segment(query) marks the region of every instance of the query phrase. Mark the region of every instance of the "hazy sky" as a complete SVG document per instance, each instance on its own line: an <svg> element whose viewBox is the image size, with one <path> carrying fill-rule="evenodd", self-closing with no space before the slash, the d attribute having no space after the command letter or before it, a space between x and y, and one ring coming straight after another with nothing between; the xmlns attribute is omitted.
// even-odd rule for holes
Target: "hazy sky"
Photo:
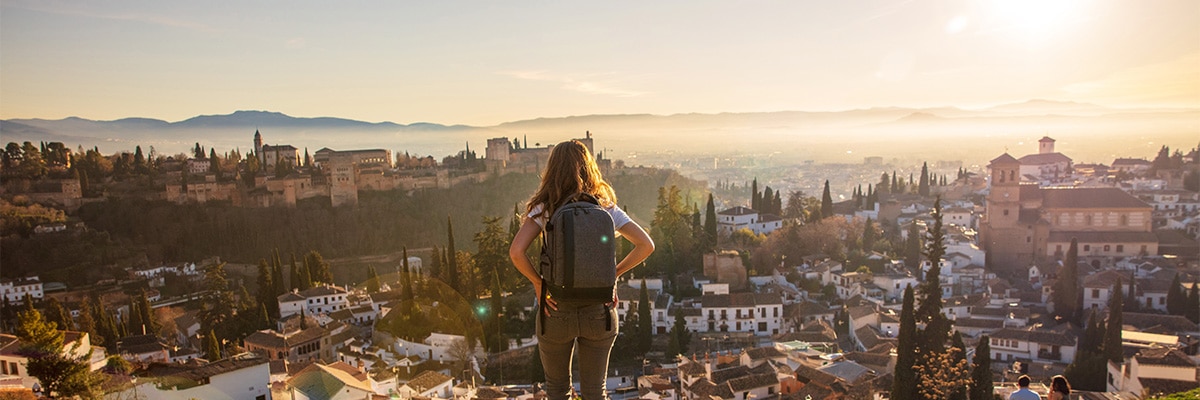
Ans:
<svg viewBox="0 0 1200 400"><path fill-rule="evenodd" d="M529 118L592 114L833 110L877 106L981 106L1039 98L1084 101L1113 106L1200 106L1200 1L1064 1L1042 0L948 1L846 1L478 2L456 1L388 2L99 1L79 2L1 0L0 5L0 118L64 118L112 119L136 116L176 121L202 114L225 114L237 110L271 110L304 117L334 116L361 120L486 125Z"/></svg>

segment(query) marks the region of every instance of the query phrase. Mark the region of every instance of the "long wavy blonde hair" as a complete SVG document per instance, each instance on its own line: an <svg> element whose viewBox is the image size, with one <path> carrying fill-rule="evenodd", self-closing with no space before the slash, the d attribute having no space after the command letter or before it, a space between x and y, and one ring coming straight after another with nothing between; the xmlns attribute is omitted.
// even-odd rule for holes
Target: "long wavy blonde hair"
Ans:
<svg viewBox="0 0 1200 400"><path fill-rule="evenodd" d="M617 198L613 188L602 176L594 157L584 144L576 140L570 140L555 145L547 162L546 168L542 175L539 187L527 203L527 215L539 205L543 205L540 216L548 216L575 194L586 193L594 195L603 207L611 207L616 204Z"/></svg>

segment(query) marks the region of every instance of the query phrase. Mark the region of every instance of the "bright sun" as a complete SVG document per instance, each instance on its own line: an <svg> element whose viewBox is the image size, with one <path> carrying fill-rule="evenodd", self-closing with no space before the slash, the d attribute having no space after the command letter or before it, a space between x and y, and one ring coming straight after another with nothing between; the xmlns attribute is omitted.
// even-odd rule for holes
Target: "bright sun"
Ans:
<svg viewBox="0 0 1200 400"><path fill-rule="evenodd" d="M986 4L985 14L990 26L990 31L1031 44L1044 43L1069 30L1074 24L1082 19L1081 12L1084 1L1078 0L988 0Z"/></svg>

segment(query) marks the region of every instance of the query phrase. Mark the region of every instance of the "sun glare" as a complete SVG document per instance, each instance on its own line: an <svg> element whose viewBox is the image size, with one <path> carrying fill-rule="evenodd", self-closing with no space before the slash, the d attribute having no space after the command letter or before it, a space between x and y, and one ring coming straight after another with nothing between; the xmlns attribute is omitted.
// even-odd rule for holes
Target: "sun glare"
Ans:
<svg viewBox="0 0 1200 400"><path fill-rule="evenodd" d="M1080 20L1083 2L1079 0L996 0L987 2L986 14L991 23L990 31L1033 45L1044 44L1069 30L1074 23Z"/></svg>

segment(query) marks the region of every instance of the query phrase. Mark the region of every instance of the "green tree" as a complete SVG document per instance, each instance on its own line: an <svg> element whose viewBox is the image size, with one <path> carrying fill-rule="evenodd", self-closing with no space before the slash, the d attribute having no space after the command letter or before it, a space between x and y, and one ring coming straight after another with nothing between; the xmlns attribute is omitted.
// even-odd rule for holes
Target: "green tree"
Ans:
<svg viewBox="0 0 1200 400"><path fill-rule="evenodd" d="M654 325L651 319L650 303L647 286L643 277L639 294L638 311L639 329L637 333L637 347L639 352L643 354L649 351L652 343Z"/></svg>
<svg viewBox="0 0 1200 400"><path fill-rule="evenodd" d="M922 164L922 166L919 184L918 189L918 194L922 196L930 196L930 178L928 169L927 162Z"/></svg>
<svg viewBox="0 0 1200 400"><path fill-rule="evenodd" d="M1173 279L1166 296L1166 304L1168 313L1172 315L1184 315L1187 307L1187 295L1183 288L1179 274L1176 274Z"/></svg>
<svg viewBox="0 0 1200 400"><path fill-rule="evenodd" d="M45 316L47 321L56 324L59 328L67 330L73 329L72 319L69 314L62 305L56 298L52 297L46 302L46 312Z"/></svg>
<svg viewBox="0 0 1200 400"><path fill-rule="evenodd" d="M909 223L908 232L908 238L905 242L904 259L905 257L905 266L919 275L923 243L918 225L915 220Z"/></svg>
<svg viewBox="0 0 1200 400"><path fill-rule="evenodd" d="M445 274L444 278L446 282L451 283L457 290L460 286L454 283L459 282L459 273L457 256L457 252L455 248L455 241L451 217L447 215L447 239L448 243L447 248L447 258L445 266Z"/></svg>
<svg viewBox="0 0 1200 400"><path fill-rule="evenodd" d="M1078 244L1076 238L1072 238L1057 279L1053 286L1052 299L1054 306L1054 315L1062 321L1076 321L1080 310L1078 286Z"/></svg>
<svg viewBox="0 0 1200 400"><path fill-rule="evenodd" d="M687 354L690 343L691 334L687 327L685 319L681 310L676 310L674 323L669 333L669 340L667 357L671 357L681 354Z"/></svg>
<svg viewBox="0 0 1200 400"><path fill-rule="evenodd" d="M924 322L926 326L921 335L922 339L919 351L923 354L942 349L949 335L951 324L942 312L942 291L940 283L940 261L945 253L945 249L940 196L935 201L931 216L934 220L933 225L929 227L926 235L927 241L923 255L930 261L931 265L924 275L924 279L917 292L920 297L919 306L916 311L916 317L919 322Z"/></svg>
<svg viewBox="0 0 1200 400"><path fill-rule="evenodd" d="M403 259L402 266L403 264L402 278L402 298L407 301L411 301L414 299L415 295L412 282L412 273L408 259L408 253L407 246L404 246L402 252Z"/></svg>
<svg viewBox="0 0 1200 400"><path fill-rule="evenodd" d="M267 307L268 315L278 317L279 315L277 296L282 293L277 293L278 286L274 280L274 271L268 264L267 259L261 259L258 268L258 273L256 278L257 288L257 301Z"/></svg>
<svg viewBox="0 0 1200 400"><path fill-rule="evenodd" d="M958 350L951 353L951 358L953 365L961 366L957 378L961 385L955 385L949 388L950 392L947 399L952 400L968 400L968 395L967 388L970 382L969 380L965 379L967 374L967 362L965 352L965 345L963 341L961 333L956 331L951 336L951 348Z"/></svg>
<svg viewBox="0 0 1200 400"><path fill-rule="evenodd" d="M376 293L380 291L380 284L379 277L375 268L373 265L368 265L368 275L366 283L367 291L369 293Z"/></svg>
<svg viewBox="0 0 1200 400"><path fill-rule="evenodd" d="M1187 297L1186 317L1194 323L1200 323L1200 288L1198 288L1197 282L1193 282Z"/></svg>
<svg viewBox="0 0 1200 400"><path fill-rule="evenodd" d="M207 268L205 273L204 286L208 293L198 314L201 324L201 328L205 330L213 330L234 315L234 300L224 268L224 263L218 263Z"/></svg>
<svg viewBox="0 0 1200 400"><path fill-rule="evenodd" d="M1124 361L1123 354L1121 333L1123 325L1123 297L1122 284L1119 278L1113 288L1108 311L1109 313L1103 340L1103 353L1105 358L1114 363L1120 364Z"/></svg>
<svg viewBox="0 0 1200 400"><path fill-rule="evenodd" d="M320 253L315 250L311 250L304 258L305 269L310 273L312 284L318 283L333 284L334 280L331 272L329 263L324 260Z"/></svg>
<svg viewBox="0 0 1200 400"><path fill-rule="evenodd" d="M153 314L153 308L148 298L146 291L143 288L137 300L138 310L142 323L147 334L152 334L157 333L160 327ZM140 328L137 332L141 332Z"/></svg>
<svg viewBox="0 0 1200 400"><path fill-rule="evenodd" d="M970 400L992 400L994 391L993 382L993 374L991 369L990 344L988 335L981 335L972 361L971 374L971 381L968 396Z"/></svg>
<svg viewBox="0 0 1200 400"><path fill-rule="evenodd" d="M833 202L831 196L829 182L827 179L824 184L821 201L820 210L820 214L822 218L827 218L833 216Z"/></svg>
<svg viewBox="0 0 1200 400"><path fill-rule="evenodd" d="M914 368L917 357L917 344L918 340L914 304L914 291L911 285L905 288L900 318L900 323L898 335L897 358L894 373L894 377L891 398L895 400L909 400L916 399L917 394L916 379Z"/></svg>
<svg viewBox="0 0 1200 400"><path fill-rule="evenodd" d="M205 339L205 358L210 361L216 361L221 359L221 345L214 330L210 330Z"/></svg>
<svg viewBox="0 0 1200 400"><path fill-rule="evenodd" d="M17 353L27 358L26 372L39 381L45 393L51 396L69 398L77 396L96 399L101 377L91 372L87 360L90 360L91 352L84 354L78 354L83 342L75 342L71 349L65 349L64 331L58 330L56 324L45 319L42 314L31 306L18 313L18 323L15 330L16 335L20 342Z"/></svg>
<svg viewBox="0 0 1200 400"><path fill-rule="evenodd" d="M758 189L758 184L756 176L752 181L751 188L751 200L750 207L751 209L760 210L761 204L761 195Z"/></svg>
<svg viewBox="0 0 1200 400"><path fill-rule="evenodd" d="M868 255L873 251L878 234L874 225L870 217L868 217L865 221L862 238L863 255Z"/></svg>
<svg viewBox="0 0 1200 400"><path fill-rule="evenodd" d="M706 204L704 224L704 232L703 251L710 252L715 250L717 246L717 240L718 236L717 227L717 216L713 197L712 193L709 193Z"/></svg>

